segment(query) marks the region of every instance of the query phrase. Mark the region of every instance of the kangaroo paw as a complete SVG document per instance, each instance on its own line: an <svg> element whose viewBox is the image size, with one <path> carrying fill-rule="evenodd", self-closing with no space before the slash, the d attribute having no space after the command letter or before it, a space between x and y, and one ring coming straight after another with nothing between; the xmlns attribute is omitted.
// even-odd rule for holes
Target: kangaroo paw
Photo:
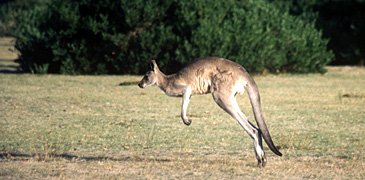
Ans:
<svg viewBox="0 0 365 180"><path fill-rule="evenodd" d="M267 159L266 161L266 157L261 158L263 159L258 160L258 164L257 165L259 168L264 167L265 167Z"/></svg>
<svg viewBox="0 0 365 180"><path fill-rule="evenodd" d="M190 125L192 121L189 119L183 119L184 124L188 126Z"/></svg>

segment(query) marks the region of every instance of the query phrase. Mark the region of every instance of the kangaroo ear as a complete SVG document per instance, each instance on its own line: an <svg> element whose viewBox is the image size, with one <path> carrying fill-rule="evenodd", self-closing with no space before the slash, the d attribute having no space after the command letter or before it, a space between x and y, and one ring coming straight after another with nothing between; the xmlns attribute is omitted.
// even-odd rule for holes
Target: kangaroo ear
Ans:
<svg viewBox="0 0 365 180"><path fill-rule="evenodd" d="M157 68L158 70L158 68L157 64L155 60L151 60L150 64L151 70L155 71Z"/></svg>

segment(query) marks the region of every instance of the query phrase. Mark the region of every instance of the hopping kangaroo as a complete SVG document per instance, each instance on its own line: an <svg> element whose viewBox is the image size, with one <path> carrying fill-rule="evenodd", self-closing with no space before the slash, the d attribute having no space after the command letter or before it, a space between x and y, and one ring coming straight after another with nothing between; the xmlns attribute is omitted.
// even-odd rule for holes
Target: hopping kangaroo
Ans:
<svg viewBox="0 0 365 180"><path fill-rule="evenodd" d="M151 70L147 72L138 85L141 89L155 84L169 96L178 97L182 97L181 117L184 123L189 126L191 123L186 114L187 107L191 96L201 94L212 93L214 101L224 110L234 118L240 124L253 140L256 157L258 161L258 166L265 166L266 162L266 159L262 144L262 136L270 149L277 155L281 156L282 155L275 146L272 140L263 117L258 89L256 83L242 66L236 63L226 59L214 57L210 57L206 58L201 58L193 61L177 73L170 75L166 75L160 71L154 59L151 62ZM254 114L258 127L258 128L251 124L246 117L241 111L237 103L235 96L244 92L244 88L248 93Z"/></svg>

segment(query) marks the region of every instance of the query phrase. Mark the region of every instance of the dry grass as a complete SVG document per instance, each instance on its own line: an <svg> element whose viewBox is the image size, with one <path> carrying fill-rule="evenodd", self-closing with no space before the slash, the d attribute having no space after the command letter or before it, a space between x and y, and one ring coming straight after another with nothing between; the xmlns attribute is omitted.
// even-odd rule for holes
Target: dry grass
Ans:
<svg viewBox="0 0 365 180"><path fill-rule="evenodd" d="M138 76L76 76L13 74L0 74L0 179L163 179L364 179L363 131L364 123L365 70L361 68L347 67L329 67L329 72L324 75L317 74L301 75L271 75L255 77L261 93L266 120L275 143L285 156L277 157L266 148L268 163L265 168L257 168L251 140L239 125L215 104L210 95L192 97L187 114L193 119L192 126L186 127L179 118L181 99L168 97L155 86L147 89L140 89L134 84L142 77ZM243 112L253 121L253 117L248 98L245 94L238 99Z"/></svg>
<svg viewBox="0 0 365 180"><path fill-rule="evenodd" d="M1 39L0 37L0 73L15 73L17 70L18 64L14 62L14 58L15 59L18 57L16 51L14 47L15 40L12 38L6 38L2 37Z"/></svg>

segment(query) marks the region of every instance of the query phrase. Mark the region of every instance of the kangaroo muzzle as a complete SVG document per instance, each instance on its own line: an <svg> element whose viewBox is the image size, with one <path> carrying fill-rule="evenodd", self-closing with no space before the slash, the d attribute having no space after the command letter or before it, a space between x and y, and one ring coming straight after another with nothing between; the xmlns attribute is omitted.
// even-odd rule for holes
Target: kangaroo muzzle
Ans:
<svg viewBox="0 0 365 180"><path fill-rule="evenodd" d="M140 88L144 88L142 84L144 83L140 82L139 81L138 85Z"/></svg>

